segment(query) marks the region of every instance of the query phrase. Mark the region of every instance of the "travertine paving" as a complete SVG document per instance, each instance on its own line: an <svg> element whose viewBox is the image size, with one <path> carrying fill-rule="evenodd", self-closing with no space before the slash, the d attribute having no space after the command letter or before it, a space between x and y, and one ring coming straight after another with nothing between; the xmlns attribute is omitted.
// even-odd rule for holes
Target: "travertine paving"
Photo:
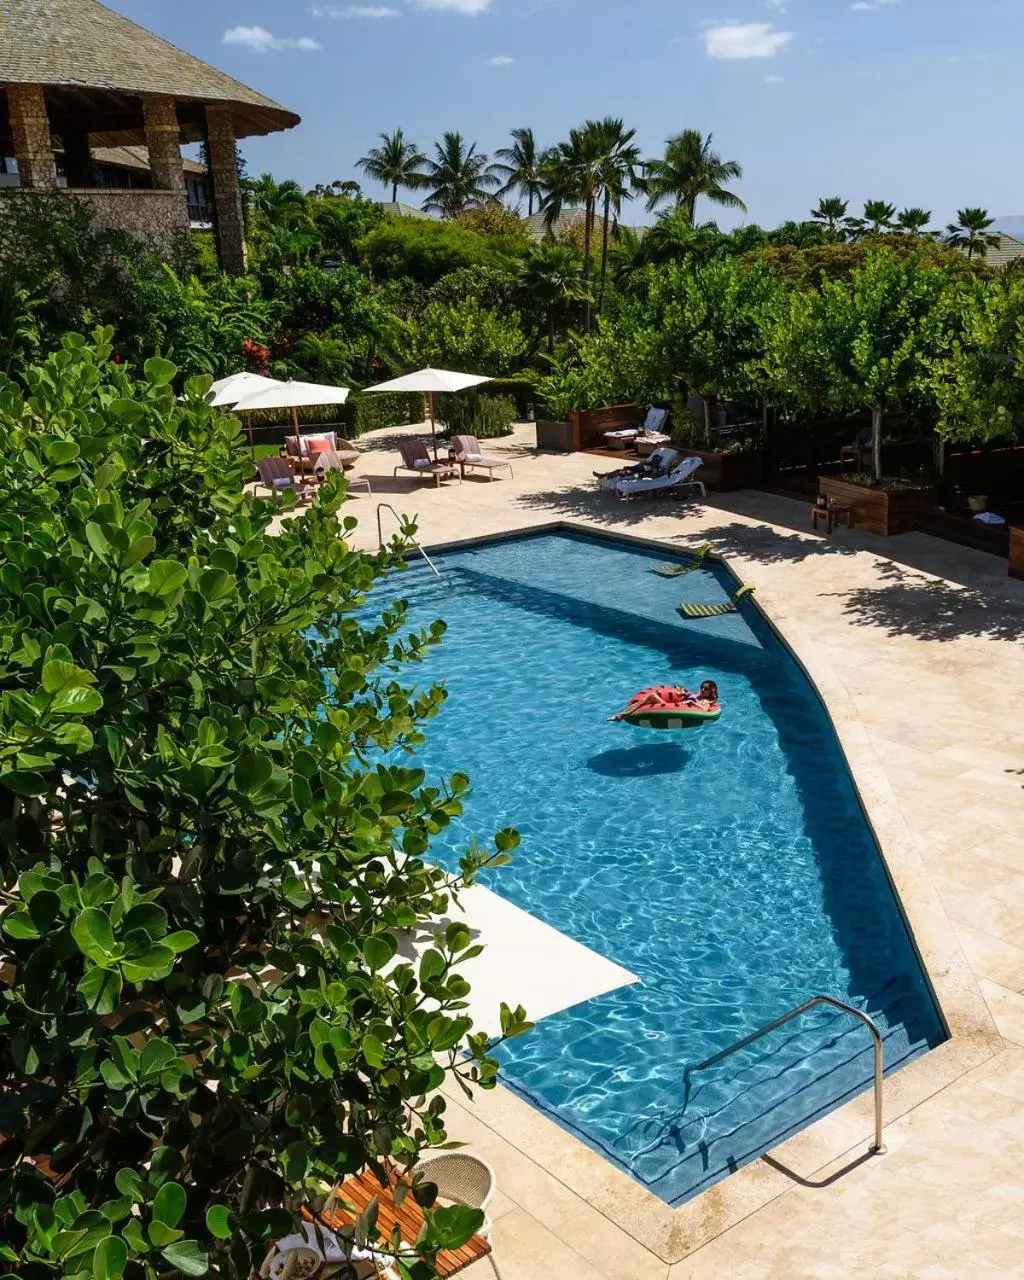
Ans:
<svg viewBox="0 0 1024 1280"><path fill-rule="evenodd" d="M367 438L357 473L370 476L375 496L354 495L349 510L361 518L356 543L375 546L378 501L416 516L425 546L561 520L691 546L707 539L745 581L757 583L759 600L812 674L837 724L872 821L905 831L911 855L895 878L941 999L953 990L973 1047L957 1076L900 1103L899 1075L890 1082L895 1096L885 1156L862 1160L864 1145L851 1129L834 1161L811 1130L808 1141L754 1165L749 1211L736 1209L735 1193L719 1223L715 1189L698 1199L676 1226L632 1202L627 1180L550 1126L537 1128L530 1109L502 1089L472 1105L452 1099L452 1131L492 1161L502 1193L494 1209L496 1254L506 1280L547 1276L762 1280L769 1277L1019 1277L1024 1275L1024 584L1008 579L1004 561L915 533L888 539L842 529L829 539L810 533L807 505L756 492L711 496L706 503L646 502L625 505L597 495L591 472L612 469L613 461L581 455L538 455L531 449L532 429L523 426L510 441L488 442L487 449L514 462L514 480L471 479L441 487L390 476L396 456L392 431Z"/></svg>

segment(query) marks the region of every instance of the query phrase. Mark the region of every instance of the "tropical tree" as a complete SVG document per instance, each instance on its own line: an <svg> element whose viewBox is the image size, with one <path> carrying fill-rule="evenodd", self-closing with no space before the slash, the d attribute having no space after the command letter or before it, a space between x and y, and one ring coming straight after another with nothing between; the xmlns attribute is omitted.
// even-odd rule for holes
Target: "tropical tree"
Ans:
<svg viewBox="0 0 1024 1280"><path fill-rule="evenodd" d="M927 227L931 220L931 211L918 207L909 207L900 211L895 222L896 229L906 234L917 236L928 234Z"/></svg>
<svg viewBox="0 0 1024 1280"><path fill-rule="evenodd" d="M253 500L238 421L207 404L208 375L175 392L176 366L152 357L140 382L113 362L108 329L91 345L72 333L46 363L0 393L0 645L7 656L0 712L0 972L0 1084L4 1159L0 1164L0 1259L21 1276L245 1278L262 1262L269 1239L297 1230L304 1212L321 1213L324 1186L364 1167L412 1169L423 1149L444 1144L445 1076L494 1083L493 1040L472 1028L459 961L472 953L470 931L445 914L452 894L516 844L515 833L498 833L498 853L468 848L454 877L428 855L431 837L462 812L468 778L428 778L407 756L444 700L441 688L403 688L398 671L441 639L442 623L409 635L403 604L365 614L367 594L402 557L402 539L370 556L350 548L342 478L330 477L307 512L270 531L290 502ZM440 1208L401 1269L431 1276L437 1248L458 1246L483 1224L483 1212ZM435 942L416 967L398 953L403 931L431 933ZM356 1231L373 1249L393 1253L369 1208ZM501 1037L523 1030L523 1018L505 1009ZM437 1192L423 1181L413 1194L430 1205Z"/></svg>
<svg viewBox="0 0 1024 1280"><path fill-rule="evenodd" d="M261 217L269 226L279 228L293 225L306 215L307 199L300 185L291 179L278 183L270 174L264 173L256 179L247 181L248 209Z"/></svg>
<svg viewBox="0 0 1024 1280"><path fill-rule="evenodd" d="M816 208L811 211L811 219L822 226L828 239L836 241L842 239L848 226L847 214L850 202L842 200L840 196L833 196L820 199Z"/></svg>
<svg viewBox="0 0 1024 1280"><path fill-rule="evenodd" d="M511 130L512 144L508 147L500 148L495 152L496 160L491 167L494 174L505 181L495 194L501 198L511 195L528 200L527 216L533 216L535 201L539 207L545 193L544 168L546 153L538 147L533 131L529 126Z"/></svg>
<svg viewBox="0 0 1024 1280"><path fill-rule="evenodd" d="M542 316L547 333L549 355L553 355L557 323L566 316L573 305L585 300L586 294L580 254L573 246L546 242L537 246L523 264L519 284L522 293Z"/></svg>
<svg viewBox="0 0 1024 1280"><path fill-rule="evenodd" d="M742 166L735 160L723 160L712 148L713 137L709 133L706 138L697 130L689 129L667 140L664 158L646 162L644 174L645 187L648 193L648 209L653 210L661 200L671 200L693 224L696 202L702 196L721 206L745 211L746 207L741 199L725 187L724 183L742 178Z"/></svg>
<svg viewBox="0 0 1024 1280"><path fill-rule="evenodd" d="M850 227L857 235L879 235L891 230L896 216L896 208L893 204L880 200L870 200L865 202L863 216L858 218L850 219Z"/></svg>
<svg viewBox="0 0 1024 1280"><path fill-rule="evenodd" d="M591 321L591 287L593 236L597 202L603 190L602 165L605 158L605 140L597 123L591 121L581 127L572 129L568 139L550 150L544 168L544 180L547 188L544 201L545 220L550 230L566 206L583 208L583 273L585 296L585 329L589 332Z"/></svg>
<svg viewBox="0 0 1024 1280"><path fill-rule="evenodd" d="M965 250L968 260L972 260L975 255L984 259L989 248L996 248L999 244L999 236L990 231L994 221L983 208L967 207L957 211L957 222L946 226L946 240L950 245Z"/></svg>
<svg viewBox="0 0 1024 1280"><path fill-rule="evenodd" d="M622 119L607 117L602 121L590 123L588 127L594 131L599 141L598 183L598 198L602 206L602 250L599 295L599 311L603 313L607 273L609 237L612 215L618 221L623 202L633 198L633 190L638 185L641 159L639 147L633 142L636 130L626 129Z"/></svg>
<svg viewBox="0 0 1024 1280"><path fill-rule="evenodd" d="M356 166L364 171L369 178L391 187L391 203L397 202L398 187L414 190L425 186L425 175L423 171L426 158L413 143L406 140L403 130L397 129L392 134L382 133L378 135L381 145L372 149L356 162Z"/></svg>
<svg viewBox="0 0 1024 1280"><path fill-rule="evenodd" d="M686 262L697 265L709 262L721 248L724 238L716 225L712 222L694 226L687 212L683 208L675 207L663 213L643 237L641 251L643 263L654 266Z"/></svg>
<svg viewBox="0 0 1024 1280"><path fill-rule="evenodd" d="M460 132L445 132L441 142L435 144L433 160L426 160L426 178L424 184L430 190L423 203L423 209L440 213L447 218L452 218L473 207L483 204L501 181L489 166L487 155L478 151L476 142L467 145Z"/></svg>

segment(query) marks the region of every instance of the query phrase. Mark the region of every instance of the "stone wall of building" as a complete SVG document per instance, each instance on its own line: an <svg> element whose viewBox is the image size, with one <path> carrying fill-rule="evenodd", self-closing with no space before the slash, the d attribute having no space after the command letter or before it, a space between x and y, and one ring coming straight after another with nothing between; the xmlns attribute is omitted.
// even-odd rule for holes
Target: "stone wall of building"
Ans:
<svg viewBox="0 0 1024 1280"><path fill-rule="evenodd" d="M77 199L89 208L93 217L93 226L99 230L120 230L130 233L156 251L167 254L171 252L189 231L188 205L184 193L138 189L109 188L105 189L62 189L60 199ZM30 189L5 189L1 198L7 208L12 201L29 201L38 197Z"/></svg>

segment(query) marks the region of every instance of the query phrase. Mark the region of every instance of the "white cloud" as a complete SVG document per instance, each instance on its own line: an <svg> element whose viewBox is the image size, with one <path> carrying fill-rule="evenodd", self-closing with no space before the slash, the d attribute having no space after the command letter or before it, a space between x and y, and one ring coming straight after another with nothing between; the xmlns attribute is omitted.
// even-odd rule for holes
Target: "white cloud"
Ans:
<svg viewBox="0 0 1024 1280"><path fill-rule="evenodd" d="M400 17L400 10L389 6L369 4L354 4L346 6L314 6L312 10L313 16L323 18L380 20Z"/></svg>
<svg viewBox="0 0 1024 1280"><path fill-rule="evenodd" d="M410 0L416 7L438 11L456 13L468 16L477 16L488 11L491 7L492 0Z"/></svg>
<svg viewBox="0 0 1024 1280"><path fill-rule="evenodd" d="M704 33L706 52L712 58L729 60L763 58L773 57L787 46L793 38L793 32L777 31L768 23L733 23L708 28Z"/></svg>
<svg viewBox="0 0 1024 1280"><path fill-rule="evenodd" d="M301 51L315 51L321 48L318 42L308 37L278 37L260 26L236 26L225 31L222 36L222 43L241 45L256 53L266 53L272 51L294 50Z"/></svg>
<svg viewBox="0 0 1024 1280"><path fill-rule="evenodd" d="M765 83L772 85L784 83L785 77L778 75L768 75L764 77Z"/></svg>
<svg viewBox="0 0 1024 1280"><path fill-rule="evenodd" d="M855 0L855 3L851 4L851 11L858 12L869 12L898 4L901 0Z"/></svg>
<svg viewBox="0 0 1024 1280"><path fill-rule="evenodd" d="M487 65L494 67L504 67L512 65L516 60L508 55L498 55L487 59Z"/></svg>
<svg viewBox="0 0 1024 1280"><path fill-rule="evenodd" d="M788 0L765 0L765 6L778 12L783 13L788 12Z"/></svg>

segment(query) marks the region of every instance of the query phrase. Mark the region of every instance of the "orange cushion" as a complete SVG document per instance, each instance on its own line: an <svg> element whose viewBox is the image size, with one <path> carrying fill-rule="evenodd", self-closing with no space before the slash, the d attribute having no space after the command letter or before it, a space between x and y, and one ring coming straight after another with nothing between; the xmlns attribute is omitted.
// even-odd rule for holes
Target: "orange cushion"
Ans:
<svg viewBox="0 0 1024 1280"><path fill-rule="evenodd" d="M333 450L333 441L326 439L310 439L307 446L309 454L315 454L329 452Z"/></svg>

